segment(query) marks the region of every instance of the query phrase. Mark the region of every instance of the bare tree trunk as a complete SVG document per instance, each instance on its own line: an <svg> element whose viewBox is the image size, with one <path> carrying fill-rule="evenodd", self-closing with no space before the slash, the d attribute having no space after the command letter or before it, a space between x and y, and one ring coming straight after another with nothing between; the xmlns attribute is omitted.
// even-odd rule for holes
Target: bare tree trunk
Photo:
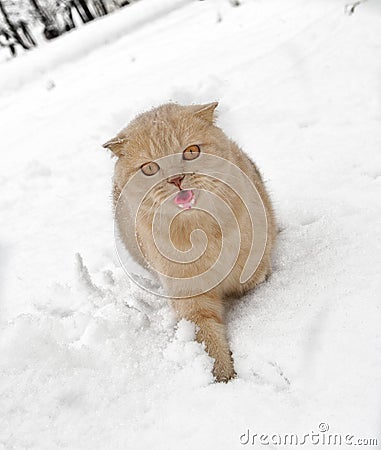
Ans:
<svg viewBox="0 0 381 450"><path fill-rule="evenodd" d="M30 46L37 46L37 43L32 34L26 22L22 21L20 21L19 24L19 26L27 42L28 42L32 45Z"/></svg>
<svg viewBox="0 0 381 450"><path fill-rule="evenodd" d="M71 29L75 28L75 24L72 12L72 8L73 6L70 2L65 8L64 15L65 25L65 29L66 31L70 31Z"/></svg>
<svg viewBox="0 0 381 450"><path fill-rule="evenodd" d="M44 26L44 30L43 33L46 39L50 40L57 37L62 33L57 22L56 17L49 14L42 8L37 0L30 0L36 11L41 21Z"/></svg>
<svg viewBox="0 0 381 450"><path fill-rule="evenodd" d="M3 35L6 41L5 45L1 42L0 41L0 46L7 47L10 51L12 57L15 57L16 55L16 50L15 45L12 39L12 37L8 31L4 29L3 28L0 32L0 36Z"/></svg>
<svg viewBox="0 0 381 450"><path fill-rule="evenodd" d="M96 4L97 10L98 15L101 16L107 15L108 13L106 6L103 0L97 0Z"/></svg>
<svg viewBox="0 0 381 450"><path fill-rule="evenodd" d="M41 21L44 25L46 25L50 24L52 20L51 19L50 17L46 15L45 11L42 9L37 0L30 0L31 3L35 9Z"/></svg>
<svg viewBox="0 0 381 450"><path fill-rule="evenodd" d="M72 5L75 8L83 23L85 23L87 22L86 17L85 17L83 12L77 3L73 0Z"/></svg>
<svg viewBox="0 0 381 450"><path fill-rule="evenodd" d="M4 6L1 0L0 1L0 10L2 14L7 25L8 25L9 29L18 43L26 50L30 49L30 48L23 40L18 31L16 27L10 19Z"/></svg>
<svg viewBox="0 0 381 450"><path fill-rule="evenodd" d="M88 7L86 0L74 0L73 3L77 10L83 22L86 23L95 19Z"/></svg>

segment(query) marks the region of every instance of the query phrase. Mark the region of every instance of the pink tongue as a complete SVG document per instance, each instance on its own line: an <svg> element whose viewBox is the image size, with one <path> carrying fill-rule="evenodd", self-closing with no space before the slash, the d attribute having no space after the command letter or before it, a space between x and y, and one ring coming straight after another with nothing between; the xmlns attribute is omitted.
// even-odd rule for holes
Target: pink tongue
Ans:
<svg viewBox="0 0 381 450"><path fill-rule="evenodd" d="M194 194L192 190L182 190L175 196L174 201L176 205L189 208L191 205L191 203L194 198Z"/></svg>

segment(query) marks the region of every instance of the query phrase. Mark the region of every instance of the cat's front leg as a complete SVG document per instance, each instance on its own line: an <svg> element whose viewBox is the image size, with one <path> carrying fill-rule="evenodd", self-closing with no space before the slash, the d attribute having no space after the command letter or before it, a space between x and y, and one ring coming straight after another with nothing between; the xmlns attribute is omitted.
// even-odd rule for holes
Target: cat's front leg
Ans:
<svg viewBox="0 0 381 450"><path fill-rule="evenodd" d="M236 375L234 368L233 361L226 336L226 330L223 318L223 305L222 300L212 293L208 293L192 298L173 300L172 303L179 317L192 321L198 328L196 336L198 342L204 342L208 353L215 360L213 370L213 374L218 382L227 382Z"/></svg>

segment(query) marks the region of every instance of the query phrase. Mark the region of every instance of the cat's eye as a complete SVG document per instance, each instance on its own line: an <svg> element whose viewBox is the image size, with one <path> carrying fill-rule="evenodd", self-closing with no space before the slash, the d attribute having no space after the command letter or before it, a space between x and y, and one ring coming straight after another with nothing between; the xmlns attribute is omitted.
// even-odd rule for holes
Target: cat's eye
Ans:
<svg viewBox="0 0 381 450"><path fill-rule="evenodd" d="M144 164L141 166L141 170L145 176L151 176L155 174L159 171L160 167L156 162L149 162Z"/></svg>
<svg viewBox="0 0 381 450"><path fill-rule="evenodd" d="M183 151L183 159L186 160L193 160L197 158L200 154L200 147L197 145L192 145L188 147Z"/></svg>

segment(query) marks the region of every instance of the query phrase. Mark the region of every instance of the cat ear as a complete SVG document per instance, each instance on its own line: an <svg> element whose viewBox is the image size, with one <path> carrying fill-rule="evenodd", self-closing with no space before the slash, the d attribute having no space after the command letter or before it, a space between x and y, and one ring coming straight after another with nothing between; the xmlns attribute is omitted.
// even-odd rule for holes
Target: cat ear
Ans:
<svg viewBox="0 0 381 450"><path fill-rule="evenodd" d="M211 123L213 123L214 119L214 112L217 106L218 106L218 102L214 102L212 103L201 105L196 105L192 107L195 115Z"/></svg>
<svg viewBox="0 0 381 450"><path fill-rule="evenodd" d="M127 140L126 138L120 138L116 137L111 139L101 146L110 150L117 156L121 156L123 148L123 144L128 141Z"/></svg>

